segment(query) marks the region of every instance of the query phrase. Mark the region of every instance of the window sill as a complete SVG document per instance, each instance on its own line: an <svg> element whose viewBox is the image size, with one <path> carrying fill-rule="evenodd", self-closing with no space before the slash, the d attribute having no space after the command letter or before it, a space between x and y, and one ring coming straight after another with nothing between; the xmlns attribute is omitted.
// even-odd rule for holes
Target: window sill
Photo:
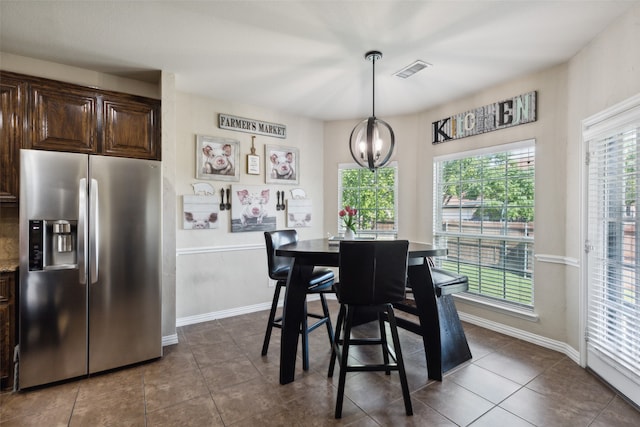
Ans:
<svg viewBox="0 0 640 427"><path fill-rule="evenodd" d="M531 309L516 307L510 304L488 299L465 293L460 293L455 295L454 294L454 299L459 300L464 303L490 310L498 313L507 315L533 322L539 322L539 316Z"/></svg>

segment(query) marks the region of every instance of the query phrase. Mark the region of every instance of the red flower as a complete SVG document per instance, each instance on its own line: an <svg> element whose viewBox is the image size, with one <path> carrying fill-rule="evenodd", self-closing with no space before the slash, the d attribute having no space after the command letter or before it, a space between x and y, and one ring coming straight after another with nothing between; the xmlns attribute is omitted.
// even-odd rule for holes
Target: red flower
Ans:
<svg viewBox="0 0 640 427"><path fill-rule="evenodd" d="M345 206L344 208L338 212L339 217L341 217L346 228L351 230L355 233L356 219L357 209L353 208L349 206Z"/></svg>

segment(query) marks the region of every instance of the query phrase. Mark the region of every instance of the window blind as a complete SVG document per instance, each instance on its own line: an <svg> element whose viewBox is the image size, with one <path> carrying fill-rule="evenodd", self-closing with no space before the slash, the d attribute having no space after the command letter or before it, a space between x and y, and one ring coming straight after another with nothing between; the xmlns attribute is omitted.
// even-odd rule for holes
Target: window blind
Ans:
<svg viewBox="0 0 640 427"><path fill-rule="evenodd" d="M469 293L528 308L533 307L533 272L535 157L535 141L531 140L518 143L434 159L434 228L435 244L448 247L448 256L443 260L436 260L441 267L467 275L469 279Z"/></svg>
<svg viewBox="0 0 640 427"><path fill-rule="evenodd" d="M640 384L640 254L638 246L640 234L638 221L637 204L639 195L638 180L640 173L640 108L625 112L605 121L598 121L593 125L584 128L583 136L588 148L587 226L588 278L587 346L589 350L605 356L619 370L625 370L627 377Z"/></svg>
<svg viewBox="0 0 640 427"><path fill-rule="evenodd" d="M338 203L339 209L349 206L358 210L356 224L357 233L361 236L392 237L397 234L397 191L398 173L397 162L393 161L386 167L377 169L373 172L354 163L350 164L339 164L338 171ZM342 219L338 216L338 231L342 233L346 230Z"/></svg>

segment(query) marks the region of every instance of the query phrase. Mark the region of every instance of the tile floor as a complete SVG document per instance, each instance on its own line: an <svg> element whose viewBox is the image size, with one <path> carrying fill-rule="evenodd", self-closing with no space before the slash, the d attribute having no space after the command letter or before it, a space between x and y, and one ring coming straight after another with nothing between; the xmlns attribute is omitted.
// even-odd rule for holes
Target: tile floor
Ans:
<svg viewBox="0 0 640 427"><path fill-rule="evenodd" d="M590 374L559 353L468 324L465 328L473 355L473 360L448 373L442 382L427 381L424 354L419 337L401 330L401 337L415 414L411 417L405 416L397 372L388 377L381 373L352 373L347 376L346 395L341 421L333 418L336 394L337 370L333 380L326 377L330 352L326 330L318 329L310 335L311 369L304 373L298 363L296 381L284 386L278 384L279 330L275 330L268 356L261 358L260 354L267 312L255 313L178 328L179 344L167 347L161 360L88 378L20 393L4 393L0 395L0 426L322 426L326 425L381 426L415 425L420 426L640 426L640 413ZM368 349L355 355L360 360L374 357ZM332 310L337 313L337 304L332 301Z"/></svg>

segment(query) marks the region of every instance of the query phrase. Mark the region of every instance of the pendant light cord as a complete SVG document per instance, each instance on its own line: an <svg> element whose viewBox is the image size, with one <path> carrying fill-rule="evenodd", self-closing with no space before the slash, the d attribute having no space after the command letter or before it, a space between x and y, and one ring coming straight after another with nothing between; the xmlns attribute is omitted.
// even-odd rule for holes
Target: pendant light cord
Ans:
<svg viewBox="0 0 640 427"><path fill-rule="evenodd" d="M372 58L372 64L373 62L372 69L372 117L376 118L375 117L375 66L376 58L375 54Z"/></svg>

